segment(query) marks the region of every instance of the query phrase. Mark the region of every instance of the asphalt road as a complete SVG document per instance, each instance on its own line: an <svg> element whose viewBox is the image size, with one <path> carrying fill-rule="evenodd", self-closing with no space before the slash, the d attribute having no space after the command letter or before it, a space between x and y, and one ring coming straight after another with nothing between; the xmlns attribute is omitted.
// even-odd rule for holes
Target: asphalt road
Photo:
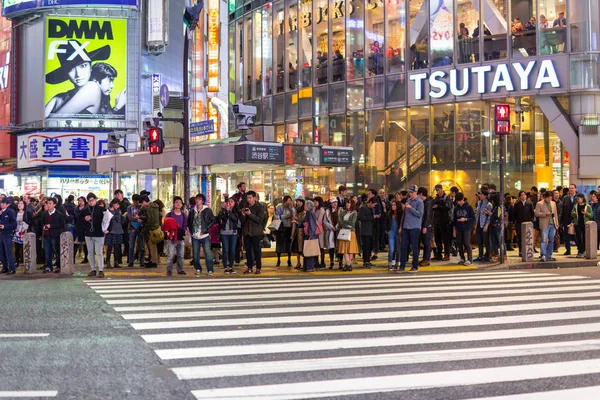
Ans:
<svg viewBox="0 0 600 400"><path fill-rule="evenodd" d="M460 272L410 275L268 278L222 278L90 280L77 278L0 281L1 322L0 329L0 399L28 391L48 391L48 398L73 399L304 399L316 398L345 399L536 399L600 399L600 283L597 268L529 271ZM10 334L49 334L41 337L6 337Z"/></svg>

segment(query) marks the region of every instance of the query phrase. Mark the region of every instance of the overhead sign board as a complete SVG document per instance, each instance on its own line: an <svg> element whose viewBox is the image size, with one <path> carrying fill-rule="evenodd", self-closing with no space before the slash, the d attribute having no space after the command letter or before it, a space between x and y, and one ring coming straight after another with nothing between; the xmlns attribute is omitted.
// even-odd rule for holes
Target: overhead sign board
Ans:
<svg viewBox="0 0 600 400"><path fill-rule="evenodd" d="M152 75L152 92L159 92L161 87L161 74L159 73L155 73L153 74Z"/></svg>
<svg viewBox="0 0 600 400"><path fill-rule="evenodd" d="M27 168L41 166L88 166L91 158L102 155L114 153L114 150L108 150L108 132L68 132L64 131L48 132L36 132L18 135L17 144L17 168Z"/></svg>
<svg viewBox="0 0 600 400"><path fill-rule="evenodd" d="M285 165L311 165L316 166L320 165L320 157L321 155L320 150L322 146L318 145L301 145L285 144Z"/></svg>
<svg viewBox="0 0 600 400"><path fill-rule="evenodd" d="M196 122L190 124L189 133L190 131L190 137L196 137L208 135L213 134L215 130L214 121L212 120L208 120L204 121Z"/></svg>
<svg viewBox="0 0 600 400"><path fill-rule="evenodd" d="M2 0L2 15L5 17L11 17L29 12L33 10L43 8L69 7L89 7L90 3L89 1L81 0ZM125 7L138 8L138 0L97 0L92 3L96 7Z"/></svg>
<svg viewBox="0 0 600 400"><path fill-rule="evenodd" d="M168 105L170 98L169 90L167 85L163 84L160 88L160 97L159 95L161 107L165 107Z"/></svg>
<svg viewBox="0 0 600 400"><path fill-rule="evenodd" d="M352 158L353 148L349 147L329 147L325 146L321 148L321 165L332 165L348 166L352 165Z"/></svg>
<svg viewBox="0 0 600 400"><path fill-rule="evenodd" d="M272 163L283 164L283 146L279 143L257 143L251 142L249 143L244 143L235 145L235 162L264 163Z"/></svg>
<svg viewBox="0 0 600 400"><path fill-rule="evenodd" d="M207 92L219 92L219 47L220 5L220 0L208 0L208 53L208 85Z"/></svg>

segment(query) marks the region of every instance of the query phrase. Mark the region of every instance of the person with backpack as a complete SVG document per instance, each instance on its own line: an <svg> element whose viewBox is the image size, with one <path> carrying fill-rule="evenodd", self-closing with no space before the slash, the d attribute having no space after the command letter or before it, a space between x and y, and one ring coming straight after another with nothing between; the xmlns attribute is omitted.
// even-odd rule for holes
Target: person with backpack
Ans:
<svg viewBox="0 0 600 400"><path fill-rule="evenodd" d="M144 266L147 268L157 268L159 260L158 253L157 242L155 238L159 233L161 226L161 221L159 205L155 202L151 202L148 196L145 195L141 197L142 206L141 217L144 237L147 242L151 257L149 262Z"/></svg>

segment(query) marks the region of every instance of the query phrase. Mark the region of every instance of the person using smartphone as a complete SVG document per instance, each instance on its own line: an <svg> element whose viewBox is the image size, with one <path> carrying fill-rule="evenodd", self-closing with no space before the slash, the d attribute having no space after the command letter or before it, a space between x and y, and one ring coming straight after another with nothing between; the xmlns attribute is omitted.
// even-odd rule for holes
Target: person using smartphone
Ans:
<svg viewBox="0 0 600 400"><path fill-rule="evenodd" d="M541 244L540 248L541 252L541 262L552 261L557 261L553 258L554 242L554 238L556 234L558 225L557 211L555 202L552 199L552 192L546 191L543 195L543 200L542 200L536 204L535 214L538 219L541 233Z"/></svg>

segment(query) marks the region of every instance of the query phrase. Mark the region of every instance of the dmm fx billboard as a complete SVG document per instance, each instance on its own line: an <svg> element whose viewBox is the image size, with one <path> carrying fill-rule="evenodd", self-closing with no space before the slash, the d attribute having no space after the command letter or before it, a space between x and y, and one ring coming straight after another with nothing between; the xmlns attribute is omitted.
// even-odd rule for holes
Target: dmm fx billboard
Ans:
<svg viewBox="0 0 600 400"><path fill-rule="evenodd" d="M45 94L45 118L76 119L124 119L126 108L127 58L127 20L121 19L55 17L48 17L46 23Z"/></svg>
<svg viewBox="0 0 600 400"><path fill-rule="evenodd" d="M57 132L35 132L18 135L17 144L17 168L25 168L41 166L88 166L90 158L102 155L114 153L116 151L108 149L108 132Z"/></svg>
<svg viewBox="0 0 600 400"><path fill-rule="evenodd" d="M524 63L518 62L482 65L446 70L437 70L430 73L426 72L409 74L409 102L436 102L458 100L462 98L485 97L512 95L533 94L537 91L544 90L566 90L568 86L568 58L557 59L533 60Z"/></svg>

